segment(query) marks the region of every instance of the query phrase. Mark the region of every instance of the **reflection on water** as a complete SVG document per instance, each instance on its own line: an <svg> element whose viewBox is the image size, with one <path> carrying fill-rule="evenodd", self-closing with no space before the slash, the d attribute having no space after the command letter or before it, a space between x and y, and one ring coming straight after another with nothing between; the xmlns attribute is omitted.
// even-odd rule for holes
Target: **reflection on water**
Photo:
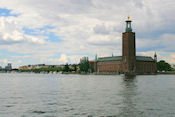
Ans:
<svg viewBox="0 0 175 117"><path fill-rule="evenodd" d="M86 116L93 117L105 116L118 117L161 117L159 116L168 117L174 117L175 115L174 111L175 103L174 96L175 98L175 77L172 75L165 76L163 75L156 75L129 77L125 77L121 75L72 75L50 74L0 74L0 117L88 117Z"/></svg>
<svg viewBox="0 0 175 117"><path fill-rule="evenodd" d="M123 87L121 91L121 95L123 100L123 106L122 106L120 114L123 116L133 117L137 115L139 115L142 113L139 113L139 111L136 106L136 95L138 95L137 88L137 81L136 76L123 76L122 87Z"/></svg>

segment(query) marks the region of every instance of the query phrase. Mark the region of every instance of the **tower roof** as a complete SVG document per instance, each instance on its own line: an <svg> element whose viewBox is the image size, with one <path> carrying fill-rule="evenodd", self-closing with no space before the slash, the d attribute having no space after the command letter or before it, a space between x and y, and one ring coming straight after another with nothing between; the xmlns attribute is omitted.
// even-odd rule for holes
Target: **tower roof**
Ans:
<svg viewBox="0 0 175 117"><path fill-rule="evenodd" d="M156 51L154 55L155 56L157 56Z"/></svg>
<svg viewBox="0 0 175 117"><path fill-rule="evenodd" d="M133 21L130 20L130 16L128 16L128 20L126 20L126 32L132 32L131 22Z"/></svg>

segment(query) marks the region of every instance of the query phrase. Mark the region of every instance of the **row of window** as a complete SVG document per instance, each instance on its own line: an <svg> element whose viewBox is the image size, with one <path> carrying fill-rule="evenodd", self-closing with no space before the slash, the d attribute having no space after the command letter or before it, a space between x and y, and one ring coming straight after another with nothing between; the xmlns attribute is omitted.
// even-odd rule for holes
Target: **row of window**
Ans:
<svg viewBox="0 0 175 117"><path fill-rule="evenodd" d="M144 64L138 64L137 67L137 71L141 71L150 72L155 70L155 65L152 63L146 63Z"/></svg>
<svg viewBox="0 0 175 117"><path fill-rule="evenodd" d="M99 72L100 71L117 71L121 68L120 67L119 65L109 64L107 65L98 65Z"/></svg>

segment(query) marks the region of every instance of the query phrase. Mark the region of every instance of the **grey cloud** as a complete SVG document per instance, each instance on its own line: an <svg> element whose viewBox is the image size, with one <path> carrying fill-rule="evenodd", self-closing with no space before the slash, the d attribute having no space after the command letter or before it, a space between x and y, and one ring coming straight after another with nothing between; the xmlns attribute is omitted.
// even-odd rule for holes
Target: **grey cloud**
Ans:
<svg viewBox="0 0 175 117"><path fill-rule="evenodd" d="M143 1L141 0L134 0L135 6L141 9L144 7Z"/></svg>
<svg viewBox="0 0 175 117"><path fill-rule="evenodd" d="M17 44L21 43L22 45L22 41L10 41L0 40L0 45L10 45Z"/></svg>
<svg viewBox="0 0 175 117"><path fill-rule="evenodd" d="M125 21L129 13L133 22L133 29L138 34L139 32L142 36L142 38L146 38L145 36L149 34L151 38L146 41L140 40L138 47L142 49L154 48L154 43L157 44L162 45L166 50L174 48L173 44L169 43L173 40L167 40L163 38L156 39L160 41L156 41L150 32L158 31L162 30L159 35L163 35L164 31L168 29L173 30L175 25L174 20L175 20L173 14L175 10L174 4L174 0L169 0L160 2L159 0L144 1L140 0L0 0L0 6L4 7L8 9L12 9L14 13L21 14L20 16L15 19L11 19L12 23L14 20L17 24L11 24L11 31L22 29L24 27L29 27L32 29L43 27L47 25L51 25L55 27L54 29L49 29L48 32L54 32L56 36L60 37L63 41L58 43L56 42L52 43L48 41L45 46L41 45L36 46L30 43L31 42L26 40L27 47L19 43L7 48L14 52L19 52L20 49L22 53L35 53L50 56L50 54L55 55L62 52L71 54L74 53L85 53L92 54L99 53L102 55L107 55L113 51L121 52L121 34L124 30L125 26ZM12 28L19 25L18 29L14 29ZM6 30L2 33L4 34L10 31ZM31 47L35 47L32 52ZM25 32L20 31L22 35ZM2 35L0 40L4 43L6 43L2 41ZM37 37L42 40L43 37ZM1 45L6 49L6 46ZM85 49L80 49L81 46ZM26 38L24 36L22 40ZM100 51L103 49L103 52ZM5 24L6 26L9 24ZM163 45L160 43L164 43Z"/></svg>
<svg viewBox="0 0 175 117"><path fill-rule="evenodd" d="M97 25L93 27L94 34L107 35L112 35L114 33L120 33L124 31L123 27L120 25L112 24L114 25L106 25L103 23L104 24L99 25L101 24L97 24Z"/></svg>
<svg viewBox="0 0 175 117"><path fill-rule="evenodd" d="M110 33L110 29L109 31L106 26L104 24L102 25L97 25L93 28L94 32L94 33L99 34L104 34L105 35Z"/></svg>

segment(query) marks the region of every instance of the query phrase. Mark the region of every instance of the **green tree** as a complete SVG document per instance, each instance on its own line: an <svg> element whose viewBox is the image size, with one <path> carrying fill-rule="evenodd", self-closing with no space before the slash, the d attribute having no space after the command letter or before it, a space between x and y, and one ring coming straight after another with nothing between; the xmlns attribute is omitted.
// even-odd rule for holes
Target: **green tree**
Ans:
<svg viewBox="0 0 175 117"><path fill-rule="evenodd" d="M157 62L157 70L160 71L172 71L172 69L169 63L168 63L163 60L159 60L161 61Z"/></svg>
<svg viewBox="0 0 175 117"><path fill-rule="evenodd" d="M76 73L77 69L77 65L75 64L73 64L74 70Z"/></svg>
<svg viewBox="0 0 175 117"><path fill-rule="evenodd" d="M64 70L62 71L66 72L69 72L70 70L68 63L64 66Z"/></svg>
<svg viewBox="0 0 175 117"><path fill-rule="evenodd" d="M80 66L80 72L85 72L86 74L89 70L89 62L88 57L82 57L84 58L80 59L79 68Z"/></svg>

